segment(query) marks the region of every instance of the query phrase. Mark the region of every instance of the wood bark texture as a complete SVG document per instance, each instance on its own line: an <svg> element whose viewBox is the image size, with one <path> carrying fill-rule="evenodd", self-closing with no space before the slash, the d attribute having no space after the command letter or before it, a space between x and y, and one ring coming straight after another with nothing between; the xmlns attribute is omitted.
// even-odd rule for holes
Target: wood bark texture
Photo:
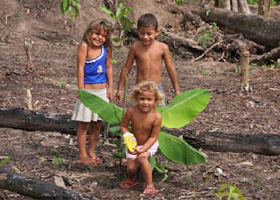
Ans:
<svg viewBox="0 0 280 200"><path fill-rule="evenodd" d="M19 194L30 197L36 199L41 199L74 200L97 200L96 198L81 194L77 192L60 187L48 182L37 179L32 179L20 174L11 172L3 168L0 168L0 188L3 189L18 193Z"/></svg>
<svg viewBox="0 0 280 200"><path fill-rule="evenodd" d="M193 135L191 131L187 131L183 133L183 134L186 141L193 146L198 148L202 148L206 150L220 151L229 152L252 152L260 154L269 155L280 155L280 136L272 134L237 133L213 132L202 132L199 134ZM64 133L71 133L75 134L76 130L76 124L70 120L71 116L66 114L62 114L48 113L40 111L27 111L20 109L0 109L0 127L10 128L21 129L29 131L54 131ZM170 134L177 135L177 133L167 130ZM103 125L103 127L107 124Z"/></svg>
<svg viewBox="0 0 280 200"><path fill-rule="evenodd" d="M185 141L191 145L196 148L201 148L207 150L222 152L234 152L243 153L247 152L247 153L251 152L264 155L280 155L280 136L273 134L264 134L242 133L235 133L213 132L201 132L198 134L184 133L184 137Z"/></svg>
<svg viewBox="0 0 280 200"><path fill-rule="evenodd" d="M280 46L280 21L273 19L266 19L262 16L251 14L238 13L226 11L222 9L200 8L199 14L204 21L209 22L217 22L218 26L224 28L228 31L234 33L240 33L246 38L266 47L270 48L274 48Z"/></svg>

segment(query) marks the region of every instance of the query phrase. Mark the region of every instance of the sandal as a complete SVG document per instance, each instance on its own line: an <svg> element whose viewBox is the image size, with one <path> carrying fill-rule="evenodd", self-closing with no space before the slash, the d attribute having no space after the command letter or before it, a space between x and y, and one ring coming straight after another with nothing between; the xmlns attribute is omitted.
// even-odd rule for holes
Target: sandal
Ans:
<svg viewBox="0 0 280 200"><path fill-rule="evenodd" d="M129 189L137 185L139 183L136 181L126 180L122 182L121 182L119 186L124 189Z"/></svg>
<svg viewBox="0 0 280 200"><path fill-rule="evenodd" d="M144 194L148 194L149 195L154 194L159 192L160 191L154 188L156 187L152 186L147 186L149 187L146 187L143 193Z"/></svg>

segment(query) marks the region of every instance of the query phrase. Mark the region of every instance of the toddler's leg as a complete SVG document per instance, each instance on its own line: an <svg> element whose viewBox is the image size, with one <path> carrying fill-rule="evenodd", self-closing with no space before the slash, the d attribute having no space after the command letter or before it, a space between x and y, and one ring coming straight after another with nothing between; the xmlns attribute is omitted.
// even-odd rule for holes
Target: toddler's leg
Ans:
<svg viewBox="0 0 280 200"><path fill-rule="evenodd" d="M79 122L78 128L77 131L77 145L78 143L79 154L80 160L88 160L90 159L87 153L86 148L86 142L87 132L89 125L89 123L85 122Z"/></svg>
<svg viewBox="0 0 280 200"><path fill-rule="evenodd" d="M151 166L149 162L150 154L149 152L145 152L143 153L139 155L138 154L137 161L140 163L141 167L141 171L144 179L145 179L146 184L147 188L149 186L153 186L152 175L152 170Z"/></svg>
<svg viewBox="0 0 280 200"><path fill-rule="evenodd" d="M136 181L137 177L137 172L139 168L139 164L136 161L136 159L128 158L127 167L128 179L132 181Z"/></svg>
<svg viewBox="0 0 280 200"><path fill-rule="evenodd" d="M95 160L96 156L94 150L95 150L97 143L101 127L102 121L99 120L95 122L92 122L91 131L90 129L89 138L89 146L88 153L89 157L94 158Z"/></svg>

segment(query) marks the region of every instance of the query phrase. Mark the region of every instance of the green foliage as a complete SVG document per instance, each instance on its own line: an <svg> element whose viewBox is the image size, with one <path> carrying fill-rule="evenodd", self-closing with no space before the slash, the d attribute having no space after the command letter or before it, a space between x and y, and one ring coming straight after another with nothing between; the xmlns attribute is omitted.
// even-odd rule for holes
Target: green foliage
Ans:
<svg viewBox="0 0 280 200"><path fill-rule="evenodd" d="M259 4L259 0L247 0L247 3L251 5L258 5ZM280 0L271 0L271 6L279 5L280 1Z"/></svg>
<svg viewBox="0 0 280 200"><path fill-rule="evenodd" d="M65 170L66 168L64 164L63 166L64 159L59 157L53 156L52 160L52 164L55 165L59 166L60 170Z"/></svg>
<svg viewBox="0 0 280 200"><path fill-rule="evenodd" d="M64 78L60 78L60 80L58 84L57 83L57 87L61 88L65 86L66 82Z"/></svg>
<svg viewBox="0 0 280 200"><path fill-rule="evenodd" d="M206 48L214 41L212 32L209 30L208 30L204 32L203 35L198 36L196 39L200 44L201 45L205 48Z"/></svg>
<svg viewBox="0 0 280 200"><path fill-rule="evenodd" d="M102 99L88 92L83 90L79 90L78 93L80 96L80 98L84 105L92 110L99 115L102 119L110 124L120 124L122 119L122 117L123 109L115 105L108 103Z"/></svg>
<svg viewBox="0 0 280 200"><path fill-rule="evenodd" d="M210 94L207 90L199 89L193 89L195 90L186 91L181 93L174 98L173 102L166 106L157 108L157 110L161 113L162 117L162 126L164 126L168 128L180 128L191 122L197 115L199 113L206 108L207 105L210 99Z"/></svg>
<svg viewBox="0 0 280 200"><path fill-rule="evenodd" d="M217 193L215 193L215 196L220 198L224 197L228 197L227 200L232 200L230 199L239 200L247 200L247 198L243 196L241 191L238 187L228 184L224 184L219 187L221 188L219 188Z"/></svg>
<svg viewBox="0 0 280 200"><path fill-rule="evenodd" d="M186 164L186 165L197 164L205 162L205 158L203 154L202 154L187 143L183 140L178 137L174 136L163 131L161 131L159 135L158 142L159 140L159 147L162 153L166 158L175 163Z"/></svg>
<svg viewBox="0 0 280 200"><path fill-rule="evenodd" d="M2 159L1 159L0 163L0 167L11 161L12 157L10 155L9 157Z"/></svg>
<svg viewBox="0 0 280 200"><path fill-rule="evenodd" d="M175 97L172 103L165 107L157 108L162 115L162 125L171 128L178 128L184 126L197 116L197 114L203 110L209 102L210 96L209 91L200 89L196 89L180 93L180 94ZM196 164L204 162L205 160L204 156L185 142L177 137L170 135L161 130L159 137L159 147L162 154L170 160L177 163L188 164ZM121 122L123 109L115 105L108 103L102 99L88 92L81 90L78 91L81 100L85 106L89 108L94 112L98 114L103 120L111 124L120 124Z"/></svg>
<svg viewBox="0 0 280 200"><path fill-rule="evenodd" d="M72 19L76 18L80 16L80 10L81 6L80 5L79 0L61 0L60 10L62 14L66 14L64 13L69 12L69 15L71 19Z"/></svg>
<svg viewBox="0 0 280 200"><path fill-rule="evenodd" d="M240 66L236 66L235 68L234 66L234 71L235 73L240 74L241 72L241 67Z"/></svg>
<svg viewBox="0 0 280 200"><path fill-rule="evenodd" d="M135 23L127 18L128 14L132 12L132 8L126 8L125 3L123 2L121 2L116 9L116 11L110 9L104 6L100 6L100 10L106 14L111 17L115 24L114 23L115 28L118 32L118 36L115 38L113 38L113 41L116 42L120 42L123 40L121 36L123 30L130 30L130 26L134 24Z"/></svg>
<svg viewBox="0 0 280 200"><path fill-rule="evenodd" d="M162 174L163 174L163 179L161 181L162 183L166 180L168 179L168 170L164 168L166 167L162 165L157 161L155 156L153 156L150 158L150 162L152 169L156 169L157 171L158 172Z"/></svg>

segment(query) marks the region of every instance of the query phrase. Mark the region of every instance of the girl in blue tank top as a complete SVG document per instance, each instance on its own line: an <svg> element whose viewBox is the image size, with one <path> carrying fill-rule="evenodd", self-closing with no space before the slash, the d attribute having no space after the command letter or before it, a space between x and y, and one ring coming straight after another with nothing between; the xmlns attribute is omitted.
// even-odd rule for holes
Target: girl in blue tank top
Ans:
<svg viewBox="0 0 280 200"><path fill-rule="evenodd" d="M84 34L82 42L78 45L77 60L77 71L78 89L85 90L107 101L111 101L113 98L113 71L111 63L112 47L111 36L111 32L108 21L103 20L93 20L88 26ZM73 113L72 120L79 121L77 132L77 140L79 152L79 163L85 165L96 165L102 163L102 159L96 155L95 149L100 131L102 120L88 108L84 106L82 102L78 99ZM89 128L89 145L87 149L86 142L87 134Z"/></svg>

